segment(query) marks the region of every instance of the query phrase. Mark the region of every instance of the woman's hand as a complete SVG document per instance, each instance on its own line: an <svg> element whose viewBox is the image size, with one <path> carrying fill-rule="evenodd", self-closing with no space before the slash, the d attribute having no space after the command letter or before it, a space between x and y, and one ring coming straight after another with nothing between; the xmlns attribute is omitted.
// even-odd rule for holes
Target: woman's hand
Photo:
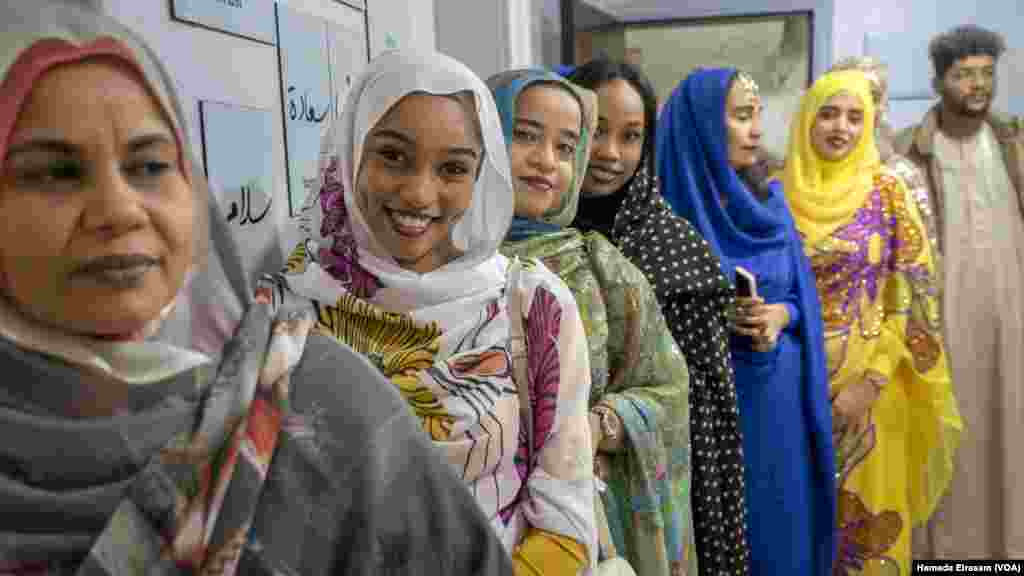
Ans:
<svg viewBox="0 0 1024 576"><path fill-rule="evenodd" d="M776 344L780 333L788 326L790 318L788 308L783 304L765 304L763 298L737 298L735 315L733 325L733 332L753 338L753 347L756 351L765 352L772 350Z"/></svg>
<svg viewBox="0 0 1024 576"><path fill-rule="evenodd" d="M869 416L871 408L880 395L885 379L882 375L867 372L862 379L848 385L832 398L833 424L833 436L850 435L856 437L862 434L869 425Z"/></svg>

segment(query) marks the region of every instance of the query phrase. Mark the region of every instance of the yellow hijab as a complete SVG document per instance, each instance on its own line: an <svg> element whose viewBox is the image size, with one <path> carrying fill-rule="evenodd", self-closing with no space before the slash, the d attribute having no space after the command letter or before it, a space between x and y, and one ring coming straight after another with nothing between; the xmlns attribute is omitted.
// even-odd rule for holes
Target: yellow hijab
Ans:
<svg viewBox="0 0 1024 576"><path fill-rule="evenodd" d="M872 98L870 82L861 70L843 70L827 74L818 79L802 100L800 110L792 126L783 178L785 195L798 229L804 235L806 244L812 246L847 222L852 214L863 206L873 186L873 179L881 165L879 154L874 138L875 110ZM824 160L813 148L811 130L819 109L831 98L841 92L846 92L858 97L864 105L864 124L862 133L854 149L843 159L836 161Z"/></svg>

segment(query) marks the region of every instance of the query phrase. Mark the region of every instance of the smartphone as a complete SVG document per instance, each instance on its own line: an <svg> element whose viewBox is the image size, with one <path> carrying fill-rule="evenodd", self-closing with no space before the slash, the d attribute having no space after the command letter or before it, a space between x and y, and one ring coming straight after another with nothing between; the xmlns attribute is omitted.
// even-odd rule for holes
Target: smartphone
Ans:
<svg viewBox="0 0 1024 576"><path fill-rule="evenodd" d="M757 284L754 274L738 265L735 269L736 275L735 279L737 296L743 298L757 298Z"/></svg>

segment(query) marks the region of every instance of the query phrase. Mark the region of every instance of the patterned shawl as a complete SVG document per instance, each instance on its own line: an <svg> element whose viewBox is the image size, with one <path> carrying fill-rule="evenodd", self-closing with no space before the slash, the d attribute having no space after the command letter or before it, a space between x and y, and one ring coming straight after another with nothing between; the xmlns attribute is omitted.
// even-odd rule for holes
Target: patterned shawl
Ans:
<svg viewBox="0 0 1024 576"><path fill-rule="evenodd" d="M728 353L727 311L732 305L732 288L710 246L688 222L674 213L661 196L655 175L649 172L650 159L645 157L634 175L620 191L605 197L593 198L583 197L575 226L582 230L601 230L645 276L654 289L669 327L687 360L690 373L691 444L693 485L693 510L699 566L702 572L721 574L745 574L748 568L744 513L745 507L742 448L735 385ZM657 125L648 125L645 138L657 141Z"/></svg>
<svg viewBox="0 0 1024 576"><path fill-rule="evenodd" d="M748 570L744 512L745 506L742 447L735 385L728 350L727 312L732 305L733 290L710 246L686 220L673 213L660 194L656 178L647 171L647 158L641 160L640 167L623 189L607 197L593 198L583 197L574 226L583 231L602 231L644 275L654 290L669 328L686 358L690 374L689 404L691 413L692 499L698 562L702 572L721 574L746 574ZM649 126L646 138L656 138L656 126ZM604 224L609 210L613 215L610 230Z"/></svg>
<svg viewBox="0 0 1024 576"><path fill-rule="evenodd" d="M273 309L266 299L253 299L229 232L183 134L184 115L170 79L150 50L133 34L106 17L62 2L4 3L0 20L19 24L0 41L0 158L20 107L38 78L53 67L99 56L124 63L162 106L178 138L181 168L195 193L201 231L210 231L192 276L143 341L102 342L39 325L0 299L0 430L7 438L0 455L0 574L113 576L201 574L266 574L272 565L275 573L372 573L405 568L410 554L424 560L424 571L491 573L509 568L475 508L458 507L469 495L429 488L408 503L437 503L431 530L404 528L411 520L380 507L372 543L361 542L338 527L348 520L367 524L357 505L380 506L381 492L412 493L419 487L455 486L447 469L435 470L429 449L418 440L407 416L370 366L339 346L305 346L313 320L311 306ZM129 386L126 411L106 418L68 418L64 413L75 386ZM361 421L331 386L299 386L303 382L327 384L334 372L312 371L318 358L343 368L367 418ZM346 442L370 439L371 429L381 434L375 452L352 450ZM468 521L445 527L445 516ZM401 466L385 453L400 451ZM449 545L459 552L437 552ZM325 478L346 478L344 485Z"/></svg>
<svg viewBox="0 0 1024 576"><path fill-rule="evenodd" d="M558 205L544 220L550 223L551 231L523 225L520 234L510 236L500 250L509 257L540 260L566 283L574 295L585 328L590 355L592 385L590 405L602 402L611 405L624 423L626 451L613 456L609 491L603 494L610 535L618 552L625 555L637 573L668 576L673 565L683 567L689 573L697 573L690 508L688 373L686 363L668 329L654 293L643 274L597 231L585 234L565 227L574 217L589 153L589 141L583 141L577 156L574 180ZM542 81L569 84L548 72L531 70L506 72L488 80L504 123L506 140L510 141L517 98L527 87ZM591 134L597 119L592 106L586 107L584 136ZM580 100L591 102L596 97L587 89Z"/></svg>
<svg viewBox="0 0 1024 576"><path fill-rule="evenodd" d="M729 355L728 312L733 304L734 292L709 244L690 223L673 212L661 196L656 178L649 176L643 162L624 192L621 207L616 215L612 238L624 255L642 271L654 289L669 327L687 360L690 372L690 391L693 510L699 564L703 572L734 575L747 574L749 553L745 532L745 490L742 440L734 376Z"/></svg>

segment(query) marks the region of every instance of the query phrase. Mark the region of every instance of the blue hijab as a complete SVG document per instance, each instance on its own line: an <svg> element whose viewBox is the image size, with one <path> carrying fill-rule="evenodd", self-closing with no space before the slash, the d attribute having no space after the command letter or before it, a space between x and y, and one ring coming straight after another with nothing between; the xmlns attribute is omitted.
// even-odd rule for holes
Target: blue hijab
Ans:
<svg viewBox="0 0 1024 576"><path fill-rule="evenodd" d="M581 116L580 136L573 168L573 179L567 192L556 207L539 219L530 219L515 215L505 241L513 242L556 232L570 225L575 217L578 205L580 191L588 163L592 136L592 124L596 123L596 96L572 84L560 75L541 68L529 68L506 71L493 76L486 81L493 94L507 144L511 142L515 119L516 104L519 96L524 90L537 83L557 84L566 88L580 104Z"/></svg>
<svg viewBox="0 0 1024 576"><path fill-rule="evenodd" d="M805 363L806 416L812 421L815 476L824 502L816 533L834 535L831 539L824 539L816 557L821 560L816 573L830 574L836 552L836 511L835 464L831 430L831 414L821 311L813 275L778 181L770 183L767 198L762 201L754 196L729 162L725 120L727 96L737 69L724 68L694 71L678 86L661 111L657 135L657 168L664 196L675 211L693 224L710 244L720 259L725 273L735 281L735 262L767 250L780 250L794 259L799 315L802 322L799 332ZM726 207L722 205L721 196L727 198Z"/></svg>
<svg viewBox="0 0 1024 576"><path fill-rule="evenodd" d="M771 183L769 197L763 201L755 198L728 160L727 131L725 124L726 99L733 77L738 73L734 68L696 70L672 94L659 116L658 143L658 174L662 183L662 193L675 212L694 224L720 257L725 273L733 280L735 275L732 259L745 257L766 249L778 249L791 241L792 224L780 185L777 181ZM723 195L728 199L724 208L720 199Z"/></svg>

